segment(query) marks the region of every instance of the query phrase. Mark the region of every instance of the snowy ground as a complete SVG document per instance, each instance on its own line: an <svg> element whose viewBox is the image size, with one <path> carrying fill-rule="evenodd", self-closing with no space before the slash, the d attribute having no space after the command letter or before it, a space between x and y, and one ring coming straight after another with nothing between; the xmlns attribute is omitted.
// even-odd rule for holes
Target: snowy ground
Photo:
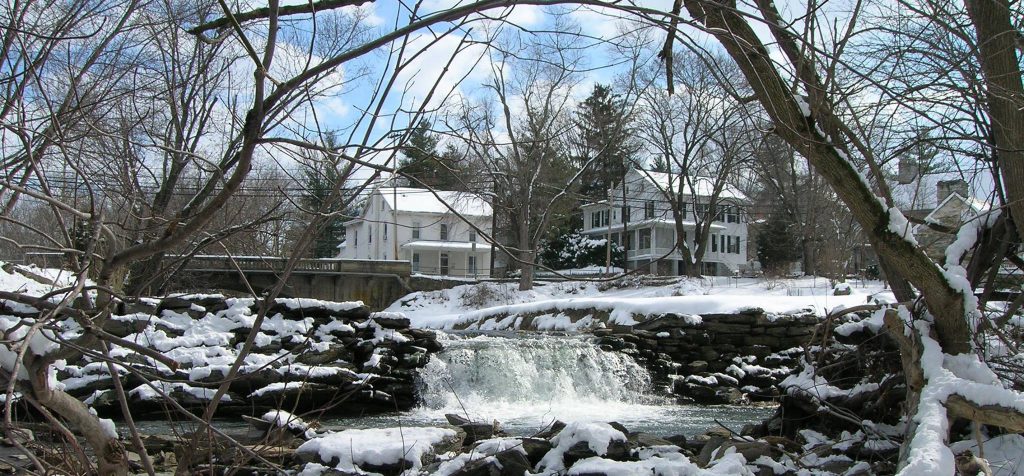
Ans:
<svg viewBox="0 0 1024 476"><path fill-rule="evenodd" d="M669 313L697 315L713 313L730 313L746 308L757 307L773 314L810 309L823 316L832 310L866 303L872 298L891 302L893 296L880 281L848 281L851 295L835 296L833 286L827 279L814 277L772 280L741 278L715 277L700 279L682 278L645 285L636 280L615 283L587 281L570 281L540 284L530 291L517 291L517 283L486 283L458 286L448 290L412 293L393 304L386 310L401 312L411 319L413 327L451 329L454 325L497 315L572 309L605 309L627 322L631 315Z"/></svg>

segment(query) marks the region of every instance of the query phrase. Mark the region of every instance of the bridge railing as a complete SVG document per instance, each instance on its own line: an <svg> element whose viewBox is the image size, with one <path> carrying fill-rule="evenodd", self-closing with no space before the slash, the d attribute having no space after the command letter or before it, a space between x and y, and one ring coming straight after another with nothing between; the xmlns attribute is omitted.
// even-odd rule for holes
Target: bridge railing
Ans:
<svg viewBox="0 0 1024 476"><path fill-rule="evenodd" d="M300 259L296 265L295 271L330 273L381 274L395 274L407 276L411 273L411 262L403 260L353 260L331 259ZM282 271L289 259L278 257L250 256L233 257L214 255L198 255L191 258L185 268L186 271L210 270L236 270L236 265L244 271L257 271L275 272Z"/></svg>

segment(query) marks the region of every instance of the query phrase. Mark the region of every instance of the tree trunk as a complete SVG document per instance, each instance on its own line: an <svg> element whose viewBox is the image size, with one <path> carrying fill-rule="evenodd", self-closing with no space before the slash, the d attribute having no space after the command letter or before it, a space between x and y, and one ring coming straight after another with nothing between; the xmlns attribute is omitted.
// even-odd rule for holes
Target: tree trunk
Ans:
<svg viewBox="0 0 1024 476"><path fill-rule="evenodd" d="M1011 21L1011 7L1005 0L967 0L966 6L977 33L981 67L984 72L988 102L988 110L996 148L994 154L1000 169L1002 180L1011 217L1024 217L1024 87L1017 52L1020 34ZM1015 219L1018 236L1024 236L1024 219Z"/></svg>
<svg viewBox="0 0 1024 476"><path fill-rule="evenodd" d="M833 139L822 134L816 125L818 119L825 122L836 121L830 106L826 104L811 105L812 116L806 116L792 93L789 82L781 77L769 52L749 24L745 14L724 4L694 0L686 0L685 5L692 17L705 24L738 64L765 110L776 125L775 131L805 157L849 208L853 216L865 231L878 255L900 270L921 293L927 307L934 317L939 343L946 352L954 354L971 352L970 331L965 315L964 294L951 286L943 273L923 252L890 227L898 212L890 211L874 194L848 159L846 153L839 149ZM805 84L807 90L828 91L822 84ZM771 4L761 4L762 10L774 8Z"/></svg>
<svg viewBox="0 0 1024 476"><path fill-rule="evenodd" d="M33 359L27 356L25 364L32 374L31 386L34 396L42 406L52 410L72 424L86 440L95 453L98 473L102 476L113 475L127 475L128 467L125 449L117 439L111 436L100 422L98 417L90 413L89 408L79 400L61 391L50 389L48 378L50 365L44 359L41 366L33 365Z"/></svg>
<svg viewBox="0 0 1024 476"><path fill-rule="evenodd" d="M523 249L519 252L520 264L521 268L520 269L521 273L519 281L519 290L522 291L531 290L533 286L534 276L534 253L530 250Z"/></svg>

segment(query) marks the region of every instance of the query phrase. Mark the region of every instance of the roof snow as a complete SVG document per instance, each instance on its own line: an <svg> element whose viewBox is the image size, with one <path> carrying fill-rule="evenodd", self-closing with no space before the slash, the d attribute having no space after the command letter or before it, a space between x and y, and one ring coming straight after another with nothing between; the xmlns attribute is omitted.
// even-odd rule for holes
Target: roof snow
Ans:
<svg viewBox="0 0 1024 476"><path fill-rule="evenodd" d="M381 188L377 190L392 209L397 211L445 214L453 210L462 215L488 217L492 215L492 210L490 204L475 194L464 192L447 191L400 187L394 188Z"/></svg>
<svg viewBox="0 0 1024 476"><path fill-rule="evenodd" d="M678 175L660 172L638 170L637 173L648 181L663 190L667 189L671 186L674 190L678 190L681 195L710 197L714 188L714 181L707 177L692 177L693 185L696 191L692 190L688 181L682 181ZM718 197L725 199L748 200L747 196L733 186L726 184Z"/></svg>

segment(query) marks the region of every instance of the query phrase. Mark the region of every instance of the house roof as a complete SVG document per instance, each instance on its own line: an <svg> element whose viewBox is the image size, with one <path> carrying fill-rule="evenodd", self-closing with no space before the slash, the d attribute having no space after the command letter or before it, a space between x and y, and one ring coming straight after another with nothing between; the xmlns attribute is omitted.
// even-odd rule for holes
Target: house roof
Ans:
<svg viewBox="0 0 1024 476"><path fill-rule="evenodd" d="M674 220L662 218L654 218L635 221L630 221L627 225L627 230L631 230L639 228L643 228L653 224L675 226ZM609 231L609 226L603 226L580 231L585 234L603 234ZM711 223L709 227L710 230L717 230L726 229L726 226ZM683 226L689 228L695 228L696 225L694 221L683 220ZM610 226L612 233L617 232L622 230L622 225L618 224Z"/></svg>
<svg viewBox="0 0 1024 476"><path fill-rule="evenodd" d="M635 170L635 172L647 181L662 190L668 188L671 182L673 187L683 195L698 196L702 196L707 197L712 195L714 185L714 181L710 178L697 176L692 178L693 186L691 190L690 184L683 182L681 185L679 175L660 172L642 170ZM733 186L725 184L719 196L720 198L747 201L747 196Z"/></svg>
<svg viewBox="0 0 1024 476"><path fill-rule="evenodd" d="M970 212L972 216L988 211L991 207L989 203L974 197L965 198L958 193L954 192L948 196L924 217L925 221L934 220L934 215L945 207L955 199L961 202L967 207L964 212Z"/></svg>
<svg viewBox="0 0 1024 476"><path fill-rule="evenodd" d="M403 248L414 249L443 250L465 250L485 252L491 249L490 245L486 243L469 242L461 241L446 241L424 240L419 240L406 243L400 246Z"/></svg>
<svg viewBox="0 0 1024 476"><path fill-rule="evenodd" d="M446 191L401 187L378 188L376 192L381 194L389 207L396 211L422 213L435 213L439 214L450 213L453 209L458 213L465 216L490 217L493 213L490 204L475 194L464 192Z"/></svg>

